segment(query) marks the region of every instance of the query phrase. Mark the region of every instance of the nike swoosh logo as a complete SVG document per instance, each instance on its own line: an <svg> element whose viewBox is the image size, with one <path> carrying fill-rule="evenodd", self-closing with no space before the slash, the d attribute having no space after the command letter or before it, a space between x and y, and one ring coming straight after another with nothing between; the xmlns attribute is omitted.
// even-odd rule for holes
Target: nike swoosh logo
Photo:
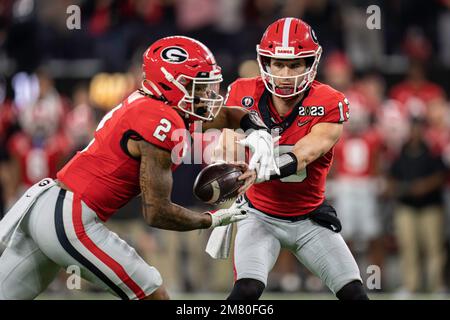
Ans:
<svg viewBox="0 0 450 320"><path fill-rule="evenodd" d="M303 121L298 121L298 127L301 127L309 123L310 121L311 123L311 120L307 120L305 121L301 122Z"/></svg>

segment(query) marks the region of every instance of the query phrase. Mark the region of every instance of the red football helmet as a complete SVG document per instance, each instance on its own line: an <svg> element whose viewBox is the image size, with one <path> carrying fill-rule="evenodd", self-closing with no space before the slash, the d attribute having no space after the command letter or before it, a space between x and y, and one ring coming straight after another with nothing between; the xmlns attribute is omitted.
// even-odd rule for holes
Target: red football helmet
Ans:
<svg viewBox="0 0 450 320"><path fill-rule="evenodd" d="M191 120L203 120L210 121L218 114L223 103L223 98L219 93L220 83L222 79L221 69L217 64L213 55L209 49L199 41L184 36L171 36L159 40L152 44L145 52L143 56L143 78L142 87L143 91L159 98L172 105L176 106L185 113L185 117Z"/></svg>
<svg viewBox="0 0 450 320"><path fill-rule="evenodd" d="M315 78L322 51L314 32L310 26L301 20L296 18L284 18L278 20L270 25L266 30L257 48L258 61L262 77L266 87L272 94L284 98L292 97L299 94L308 88ZM270 58L283 59L294 59L305 58L306 64L306 72L298 75L282 77L273 75L270 69ZM288 92L281 90L276 86L274 79L294 79L294 88Z"/></svg>

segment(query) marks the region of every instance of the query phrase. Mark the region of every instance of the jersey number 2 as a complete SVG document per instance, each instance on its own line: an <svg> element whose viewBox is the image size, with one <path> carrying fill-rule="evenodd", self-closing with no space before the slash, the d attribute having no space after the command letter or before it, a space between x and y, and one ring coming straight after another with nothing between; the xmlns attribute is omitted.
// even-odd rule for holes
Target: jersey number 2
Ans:
<svg viewBox="0 0 450 320"><path fill-rule="evenodd" d="M160 125L158 125L153 134L153 136L162 142L167 138L167 134L170 130L172 125L170 121L164 118L163 117L160 121Z"/></svg>

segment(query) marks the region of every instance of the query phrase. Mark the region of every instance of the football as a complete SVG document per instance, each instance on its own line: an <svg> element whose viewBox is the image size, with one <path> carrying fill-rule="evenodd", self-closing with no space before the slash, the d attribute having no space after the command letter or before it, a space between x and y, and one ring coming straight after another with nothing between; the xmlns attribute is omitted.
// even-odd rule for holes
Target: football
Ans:
<svg viewBox="0 0 450 320"><path fill-rule="evenodd" d="M214 205L218 204L238 196L238 190L244 183L244 181L239 181L238 177L243 173L239 167L231 164L220 163L218 164L211 164L204 168L198 175L194 183L193 192L198 199L206 203Z"/></svg>

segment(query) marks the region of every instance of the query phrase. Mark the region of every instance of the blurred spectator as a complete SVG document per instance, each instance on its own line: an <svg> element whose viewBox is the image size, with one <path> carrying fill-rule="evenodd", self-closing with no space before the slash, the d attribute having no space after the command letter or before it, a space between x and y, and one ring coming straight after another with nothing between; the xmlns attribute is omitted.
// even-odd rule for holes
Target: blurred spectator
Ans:
<svg viewBox="0 0 450 320"><path fill-rule="evenodd" d="M421 117L425 116L427 105L432 100L441 98L441 99L445 97L444 91L439 85L429 81L426 78L425 71L425 67L423 63L414 59L410 64L405 80L393 87L390 92L389 96L393 99L397 100L401 105L402 111L406 116Z"/></svg>
<svg viewBox="0 0 450 320"><path fill-rule="evenodd" d="M386 39L386 50L389 54L402 52L401 47L406 33L412 28L420 29L434 47L436 43L436 25L437 13L441 11L440 4L441 0L425 2L420 0L399 0L397 1L379 1L382 15L382 29Z"/></svg>
<svg viewBox="0 0 450 320"><path fill-rule="evenodd" d="M386 97L385 96L386 85L385 78L378 72L374 68L364 74L361 78L357 83L358 91L363 95L368 108L371 112L374 119L372 120L376 121L377 114L380 112L381 107L385 101Z"/></svg>
<svg viewBox="0 0 450 320"><path fill-rule="evenodd" d="M437 98L429 102L426 115L427 122L428 124L426 134L426 138L433 152L437 154L442 155L446 163L450 164L447 159L446 150L450 145L450 105L445 99L441 98Z"/></svg>
<svg viewBox="0 0 450 320"><path fill-rule="evenodd" d="M57 170L61 167L68 151L69 145L65 136L60 130L60 125L63 119L66 109L63 98L58 93L53 85L53 81L45 71L38 72L39 88L39 94L38 99L34 103L23 106L19 118L20 125L22 130L14 134L8 141L8 152L10 155L10 164L12 169L9 173L10 182L7 187L12 189L17 196L24 189L39 181L41 178L50 177L55 178Z"/></svg>
<svg viewBox="0 0 450 320"><path fill-rule="evenodd" d="M446 221L445 222L447 253L449 256L450 244L450 176L449 171L450 165L450 106L449 102L443 99L436 99L428 104L427 114L428 126L425 137L430 146L430 147L434 154L441 156L447 168L444 194L445 214ZM447 258L447 267L450 262Z"/></svg>
<svg viewBox="0 0 450 320"><path fill-rule="evenodd" d="M323 63L323 70L324 82L337 90L344 92L350 90L353 84L353 70L352 65L345 53L340 51L336 51L329 54L326 58Z"/></svg>
<svg viewBox="0 0 450 320"><path fill-rule="evenodd" d="M7 164L8 156L7 154L6 143L9 136L9 130L13 122L14 114L13 109L10 103L6 101L6 82L0 77L0 219L2 218L5 212L5 200L10 197L5 192L4 184L5 185L10 181L7 181L7 176L6 172L8 171Z"/></svg>
<svg viewBox="0 0 450 320"><path fill-rule="evenodd" d="M66 115L64 128L67 138L68 136L71 151L68 153L67 158L71 158L77 151L80 151L85 148L93 137L93 134L97 125L94 112L89 101L89 91L87 86L83 85L78 85L74 91L72 102L73 101L74 108Z"/></svg>
<svg viewBox="0 0 450 320"><path fill-rule="evenodd" d="M373 125L374 114L379 111L381 101L383 97L383 86L376 77L371 79L367 77L365 82L358 82L354 80L352 65L345 54L336 51L326 57L324 69L325 83L343 92L348 100L341 103L349 103L351 120L344 127L344 132L336 146L335 153L335 163L333 167L333 182L329 187L330 196L334 199L334 203L343 225L342 235L348 244L361 268L363 264L376 265L381 268L383 267L383 249L381 239L381 216L378 204L379 182L381 163L380 153L382 144L382 137Z"/></svg>
<svg viewBox="0 0 450 320"><path fill-rule="evenodd" d="M422 270L421 261L424 262L427 289L431 292L438 293L444 291L443 270L445 259L443 233L443 206L442 193L444 181L444 167L440 157L434 155L424 139L425 131L423 120L414 117L408 139L403 148L400 155L394 162L390 171L390 180L388 193L398 201L394 214L397 240L399 244L403 290L407 293L416 293L422 289ZM419 257L423 248L423 260Z"/></svg>
<svg viewBox="0 0 450 320"><path fill-rule="evenodd" d="M409 58L409 59L424 63L430 58L432 50L431 44L426 37L422 29L415 27L407 30L404 41L402 45L403 50Z"/></svg>
<svg viewBox="0 0 450 320"><path fill-rule="evenodd" d="M190 32L195 30L199 30L203 29L212 25L218 20L219 14L218 8L219 0L180 0L175 2L175 8L177 16L177 24L182 32Z"/></svg>
<svg viewBox="0 0 450 320"><path fill-rule="evenodd" d="M398 155L403 145L407 138L409 127L409 118L403 113L399 102L388 98L381 106L376 115L376 127L383 140L383 169L385 173L392 162Z"/></svg>
<svg viewBox="0 0 450 320"><path fill-rule="evenodd" d="M360 101L347 96L351 102L351 120L346 127L342 136L336 147L335 154L335 178L334 185L336 189L335 196L335 205L343 224L342 235L356 255L360 253L367 252L369 256L367 262L381 267L382 263L381 251L379 240L381 234L380 215L378 204L378 192L379 188L378 181L381 165L381 147L382 141L380 136L374 127L370 125L370 114L366 107L362 106Z"/></svg>

